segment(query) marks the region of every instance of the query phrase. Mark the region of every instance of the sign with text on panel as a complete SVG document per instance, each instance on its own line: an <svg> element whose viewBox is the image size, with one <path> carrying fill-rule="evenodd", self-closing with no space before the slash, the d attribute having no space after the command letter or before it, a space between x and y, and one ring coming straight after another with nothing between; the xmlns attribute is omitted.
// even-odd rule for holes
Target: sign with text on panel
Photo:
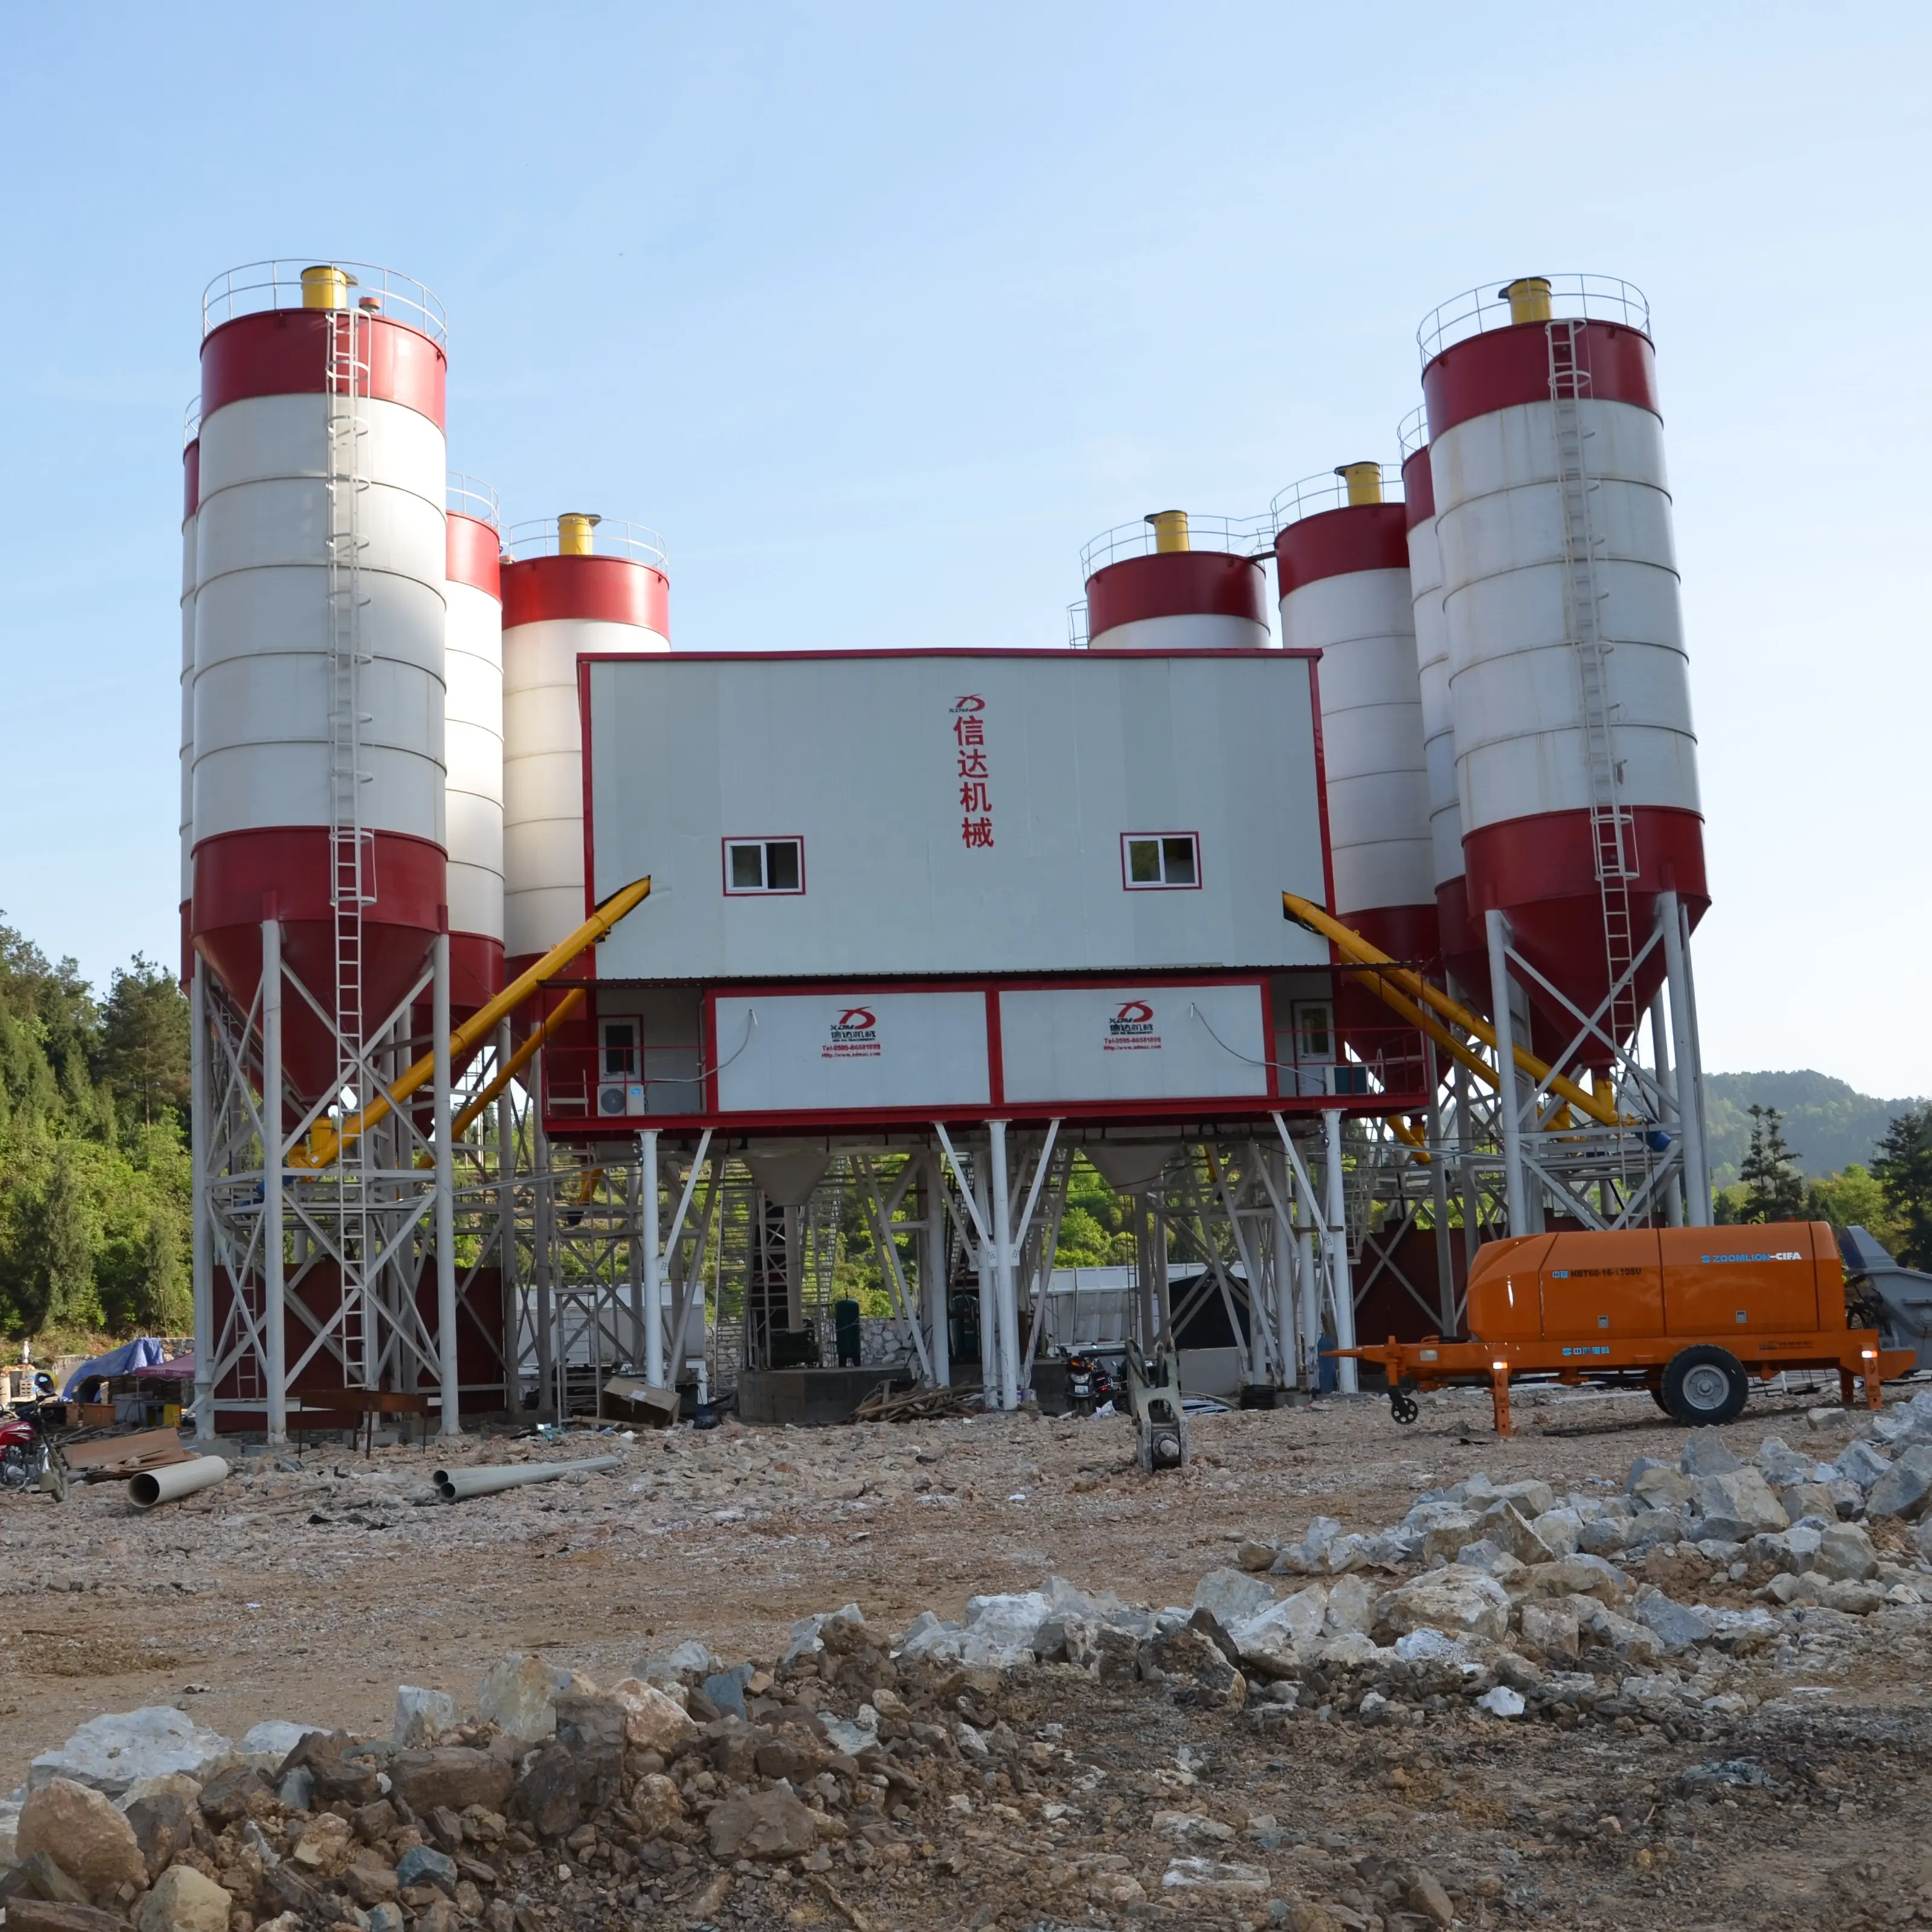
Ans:
<svg viewBox="0 0 1932 1932"><path fill-rule="evenodd" d="M1004 1096L1015 1104L1119 1102L1264 1096L1268 1093L1268 1043L1262 988L1252 982L1238 985L1188 984L1003 989L998 995Z"/></svg>
<svg viewBox="0 0 1932 1932"><path fill-rule="evenodd" d="M986 996L975 992L769 993L718 995L712 1004L712 1036L717 1058L717 1111L720 1114L824 1114L986 1108L991 1097Z"/></svg>
<svg viewBox="0 0 1932 1932"><path fill-rule="evenodd" d="M592 900L648 873L652 898L598 947L599 980L697 983L1088 975L1251 974L1328 965L1327 944L1281 916L1283 889L1328 903L1315 664L1278 650L1184 653L994 651L708 656L678 652L581 661Z"/></svg>

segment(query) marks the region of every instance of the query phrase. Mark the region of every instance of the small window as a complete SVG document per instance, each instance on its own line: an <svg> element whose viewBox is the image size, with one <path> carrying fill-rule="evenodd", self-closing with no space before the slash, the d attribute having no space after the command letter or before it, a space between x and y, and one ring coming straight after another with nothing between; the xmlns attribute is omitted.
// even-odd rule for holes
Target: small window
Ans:
<svg viewBox="0 0 1932 1932"><path fill-rule="evenodd" d="M1197 836L1193 833L1124 834L1122 839L1124 882L1128 890L1192 889L1200 885Z"/></svg>
<svg viewBox="0 0 1932 1932"><path fill-rule="evenodd" d="M1328 1061L1334 1058L1330 1010L1326 1003L1298 1004L1294 1009L1296 1040L1296 1058L1301 1061Z"/></svg>
<svg viewBox="0 0 1932 1932"><path fill-rule="evenodd" d="M602 1024L602 1074L605 1079L634 1080L640 1077L637 1022L628 1020L605 1020Z"/></svg>
<svg viewBox="0 0 1932 1932"><path fill-rule="evenodd" d="M802 841L795 838L782 838L727 839L724 842L724 890L728 895L796 894L804 892Z"/></svg>

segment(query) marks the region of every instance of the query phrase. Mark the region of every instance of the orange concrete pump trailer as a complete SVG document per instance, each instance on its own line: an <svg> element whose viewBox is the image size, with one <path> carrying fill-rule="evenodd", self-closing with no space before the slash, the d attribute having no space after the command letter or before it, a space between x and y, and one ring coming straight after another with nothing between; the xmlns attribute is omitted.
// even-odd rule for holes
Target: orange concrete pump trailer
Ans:
<svg viewBox="0 0 1932 1932"><path fill-rule="evenodd" d="M1412 1421L1418 1410L1408 1391L1479 1380L1492 1387L1498 1432L1510 1434L1509 1384L1512 1375L1552 1372L1562 1383L1642 1382L1664 1411L1686 1426L1730 1422L1744 1408L1752 1374L1763 1381L1790 1369L1837 1369L1842 1401L1850 1402L1856 1378L1870 1408L1880 1406L1882 1380L1910 1372L1916 1358L1911 1350L1882 1351L1876 1330L1848 1326L1844 1269L1829 1223L1810 1222L1699 1228L1561 1232L1499 1240L1478 1250L1467 1286L1466 1342L1429 1339L1340 1351L1384 1368L1396 1420Z"/></svg>

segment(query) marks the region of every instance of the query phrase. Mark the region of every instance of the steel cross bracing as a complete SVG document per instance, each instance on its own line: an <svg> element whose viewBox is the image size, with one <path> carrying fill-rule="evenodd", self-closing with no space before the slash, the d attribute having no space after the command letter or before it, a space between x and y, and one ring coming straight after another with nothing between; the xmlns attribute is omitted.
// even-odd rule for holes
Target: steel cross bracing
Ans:
<svg viewBox="0 0 1932 1932"><path fill-rule="evenodd" d="M1610 1030L1618 1042L1630 1040L1640 1016L1630 969L1634 946L1628 888L1637 868L1633 814L1618 802L1619 772L1613 740L1613 710L1607 689L1607 646L1603 636L1603 602L1597 567L1603 541L1594 530L1582 406L1592 394L1586 325L1579 319L1561 319L1546 324L1558 478L1562 509L1566 625L1578 667L1594 861L1598 883L1606 956Z"/></svg>
<svg viewBox="0 0 1932 1932"><path fill-rule="evenodd" d="M212 1435L215 1414L258 1417L274 1436L280 1418L302 1403L328 1408L328 1390L436 1391L441 1388L437 1339L420 1289L431 1247L429 1222L435 1198L430 1144L408 1102L365 1133L360 1166L352 1173L289 1165L333 1101L327 1094L304 1104L286 1082L268 1078L265 1021L272 988L266 972L244 1011L197 962L195 985L196 1267L198 1433ZM470 1300L490 1244L501 1238L473 1184L464 1192L468 1223L458 1240L482 1249L460 1277L458 1320L489 1328ZM376 1032L380 1050L365 1054L370 1098L382 1091L386 1061L407 1064L406 1014L430 980L426 974ZM325 1025L331 1022L324 1002L284 962L276 979ZM362 1290L352 1301L340 1287L352 1269ZM468 1072L472 1084L488 1077L487 1054Z"/></svg>

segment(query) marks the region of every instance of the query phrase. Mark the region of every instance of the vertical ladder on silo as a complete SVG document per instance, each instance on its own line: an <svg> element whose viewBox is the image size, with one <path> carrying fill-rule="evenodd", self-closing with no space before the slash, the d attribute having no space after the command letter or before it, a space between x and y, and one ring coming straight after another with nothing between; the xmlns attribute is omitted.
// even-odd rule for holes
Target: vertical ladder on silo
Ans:
<svg viewBox="0 0 1932 1932"><path fill-rule="evenodd" d="M366 323L355 306L329 311L326 374L327 548L330 626L330 859L338 1096L352 1089L360 1106L373 1094L364 1030L364 909L374 898L373 850L362 823L363 751L361 672L368 659L362 640L362 497L368 487L364 460L368 370ZM374 1324L372 1319L368 1136L358 1134L342 1148L336 1167L340 1271L338 1336L346 1386L369 1386Z"/></svg>
<svg viewBox="0 0 1932 1932"><path fill-rule="evenodd" d="M1604 1025L1619 1046L1628 1045L1635 1034L1639 1018L1630 970L1634 950L1629 884L1637 872L1633 815L1618 800L1618 776L1612 738L1612 708L1607 691L1607 655L1602 631L1602 606L1606 594L1599 586L1597 565L1604 540L1594 530L1581 404L1592 394L1588 340L1583 320L1568 317L1546 323L1550 382L1563 522L1566 627L1579 669L1594 866L1599 886L1611 1002Z"/></svg>

